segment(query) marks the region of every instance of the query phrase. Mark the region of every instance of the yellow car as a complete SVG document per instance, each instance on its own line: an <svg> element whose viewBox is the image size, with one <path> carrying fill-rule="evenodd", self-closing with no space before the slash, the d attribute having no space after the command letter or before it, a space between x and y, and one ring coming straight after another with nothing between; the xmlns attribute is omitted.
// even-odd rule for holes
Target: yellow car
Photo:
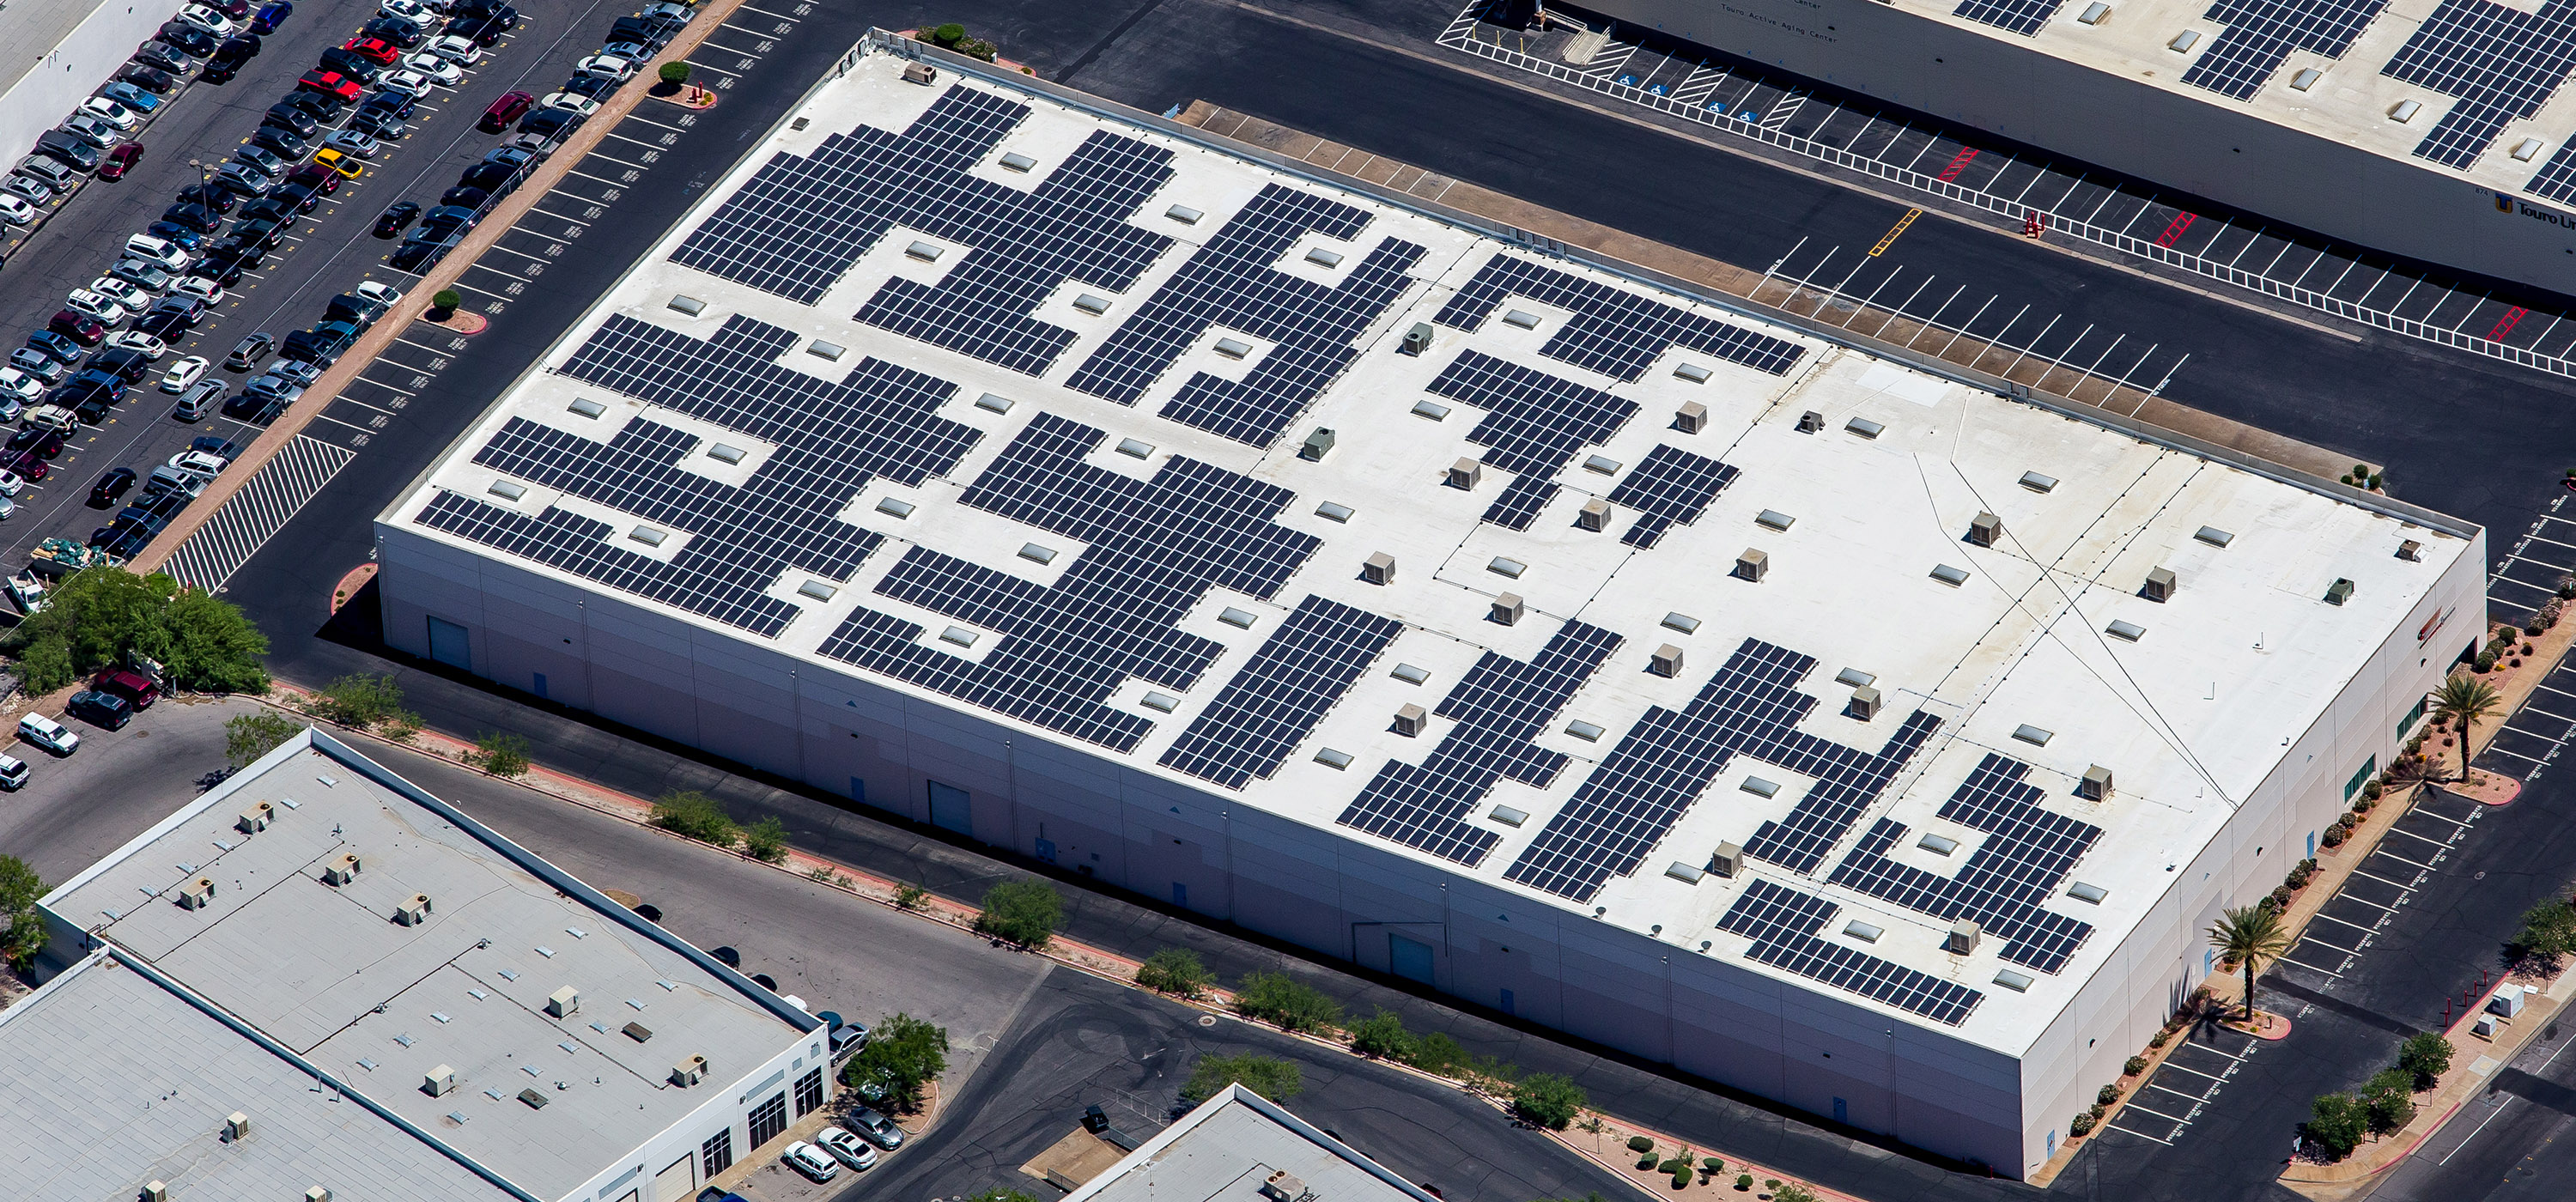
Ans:
<svg viewBox="0 0 2576 1202"><path fill-rule="evenodd" d="M344 178L355 179L362 175L364 168L353 156L347 155L335 148L324 148L315 153L312 160L333 170Z"/></svg>

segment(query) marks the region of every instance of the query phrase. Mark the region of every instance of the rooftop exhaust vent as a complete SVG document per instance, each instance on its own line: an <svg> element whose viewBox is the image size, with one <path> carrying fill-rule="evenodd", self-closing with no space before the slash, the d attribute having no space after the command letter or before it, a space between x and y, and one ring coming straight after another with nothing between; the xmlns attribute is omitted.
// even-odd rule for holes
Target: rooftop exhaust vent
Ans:
<svg viewBox="0 0 2576 1202"><path fill-rule="evenodd" d="M708 1060L702 1055L692 1055L681 1060L674 1065L669 1078L672 1084L685 1088L699 1084L704 1078L709 1068Z"/></svg>
<svg viewBox="0 0 2576 1202"><path fill-rule="evenodd" d="M1427 712L1421 705L1409 703L1399 708L1394 717L1392 728L1394 732L1403 737L1411 738L1419 736L1427 724Z"/></svg>
<svg viewBox="0 0 2576 1202"><path fill-rule="evenodd" d="M1606 500L1597 498L1587 499L1576 515L1576 526L1584 530L1598 532L1606 529L1613 512Z"/></svg>
<svg viewBox="0 0 2576 1202"><path fill-rule="evenodd" d="M1708 418L1707 406L1699 402L1693 401L1684 403L1677 408L1673 428L1685 434L1696 434L1704 431Z"/></svg>
<svg viewBox="0 0 2576 1202"><path fill-rule="evenodd" d="M433 1097L442 1096L454 1090L457 1083L455 1070L447 1064L440 1064L427 1072L424 1076L422 1091Z"/></svg>
<svg viewBox="0 0 2576 1202"><path fill-rule="evenodd" d="M1824 419L1821 413L1814 411L1806 411L1801 414L1796 427L1798 432L1811 434L1821 432L1824 427Z"/></svg>
<svg viewBox="0 0 2576 1202"><path fill-rule="evenodd" d="M580 997L577 988L570 986L564 986L551 993L545 1005L545 1013L558 1019L567 1018L579 1011Z"/></svg>

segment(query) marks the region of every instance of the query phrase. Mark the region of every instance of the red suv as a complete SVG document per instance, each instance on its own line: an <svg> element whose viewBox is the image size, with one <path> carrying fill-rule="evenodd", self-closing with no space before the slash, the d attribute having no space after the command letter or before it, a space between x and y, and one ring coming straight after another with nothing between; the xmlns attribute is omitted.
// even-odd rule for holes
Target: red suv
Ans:
<svg viewBox="0 0 2576 1202"><path fill-rule="evenodd" d="M111 181L121 179L144 154L144 147L141 143L127 142L114 147L107 152L101 165L96 172L96 178Z"/></svg>
<svg viewBox="0 0 2576 1202"><path fill-rule="evenodd" d="M381 64L392 64L400 54L395 47L383 39L371 37L357 37L344 44L343 48Z"/></svg>
<svg viewBox="0 0 2576 1202"><path fill-rule="evenodd" d="M316 70L304 73L298 81L297 88L333 97L344 103L356 102L364 92L362 88L339 73Z"/></svg>
<svg viewBox="0 0 2576 1202"><path fill-rule="evenodd" d="M91 689L118 697L129 703L134 711L139 712L150 708L161 695L160 687L143 675L128 669L111 668L98 673L91 682Z"/></svg>
<svg viewBox="0 0 2576 1202"><path fill-rule="evenodd" d="M527 92L514 90L504 94L491 105L483 115L478 124L485 133L502 133L510 124L526 114L534 106L535 98Z"/></svg>
<svg viewBox="0 0 2576 1202"><path fill-rule="evenodd" d="M97 345L106 337L107 331L102 323L95 319L69 309L63 309L53 315L48 324L48 330L67 336L84 347Z"/></svg>

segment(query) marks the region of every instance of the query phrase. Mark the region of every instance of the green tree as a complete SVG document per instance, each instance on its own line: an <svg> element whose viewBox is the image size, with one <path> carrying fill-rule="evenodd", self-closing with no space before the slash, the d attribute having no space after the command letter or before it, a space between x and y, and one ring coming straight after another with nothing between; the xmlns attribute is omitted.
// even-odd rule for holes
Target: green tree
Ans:
<svg viewBox="0 0 2576 1202"><path fill-rule="evenodd" d="M1792 1182L1785 1182L1771 1190L1773 1202L1819 1202L1817 1195L1803 1184Z"/></svg>
<svg viewBox="0 0 2576 1202"><path fill-rule="evenodd" d="M1239 1083L1269 1101L1282 1102L1302 1091L1302 1076L1298 1066L1287 1060L1251 1053L1232 1056L1206 1055L1197 1060L1180 1096L1185 1104L1195 1105L1224 1090L1228 1084Z"/></svg>
<svg viewBox="0 0 2576 1202"><path fill-rule="evenodd" d="M2576 952L2576 907L2563 900L2551 900L2534 907L2523 916L2523 926L2513 943L2527 955L2553 963L2562 957Z"/></svg>
<svg viewBox="0 0 2576 1202"><path fill-rule="evenodd" d="M1343 1022L1343 1005L1314 987L1282 973L1256 972L1247 975L1236 989L1233 1006L1239 1013L1272 1022L1291 1031L1320 1032L1338 1028Z"/></svg>
<svg viewBox="0 0 2576 1202"><path fill-rule="evenodd" d="M898 885L894 894L893 901L900 908L907 910L916 910L922 908L929 896L928 890L919 884L907 882Z"/></svg>
<svg viewBox="0 0 2576 1202"><path fill-rule="evenodd" d="M1535 1125L1552 1130L1564 1130L1588 1104L1587 1093L1569 1078L1559 1074L1538 1073L1517 1082L1512 1097L1512 1108L1520 1118ZM1682 1167L1672 1170L1676 1176L1691 1169L1692 1164L1687 1150L1680 1158Z"/></svg>
<svg viewBox="0 0 2576 1202"><path fill-rule="evenodd" d="M35 871L15 856L0 855L0 920L6 920L0 928L0 955L13 967L25 971L44 947L47 937L42 918L37 909L37 901L47 892L46 887Z"/></svg>
<svg viewBox="0 0 2576 1202"><path fill-rule="evenodd" d="M453 311L462 301L461 295L451 289L442 289L434 294L431 300L432 308L438 311L440 315Z"/></svg>
<svg viewBox="0 0 2576 1202"><path fill-rule="evenodd" d="M525 774L531 766L529 741L521 735L503 732L489 732L477 739L473 763L490 774L506 778L515 778Z"/></svg>
<svg viewBox="0 0 2576 1202"><path fill-rule="evenodd" d="M1178 947L1164 947L1157 951L1140 965L1136 979L1140 985L1187 999L1195 999L1204 994L1214 978L1194 950Z"/></svg>
<svg viewBox="0 0 2576 1202"><path fill-rule="evenodd" d="M960 23L944 23L931 30L931 39L933 43L945 47L951 47L967 36L967 29Z"/></svg>
<svg viewBox="0 0 2576 1202"><path fill-rule="evenodd" d="M318 691L316 708L322 717L341 724L361 728L370 727L390 714L400 712L401 690L390 674L353 674L337 678Z"/></svg>
<svg viewBox="0 0 2576 1202"><path fill-rule="evenodd" d="M648 821L651 825L722 848L731 849L741 840L741 831L720 802L699 790L685 790L666 793L653 804Z"/></svg>
<svg viewBox="0 0 2576 1202"><path fill-rule="evenodd" d="M265 755L304 729L303 724L266 708L234 716L225 723L227 764L235 768L243 767Z"/></svg>
<svg viewBox="0 0 2576 1202"><path fill-rule="evenodd" d="M2473 723L2494 715L2502 706L2501 696L2493 686L2467 675L2453 675L2431 693L2431 713L2438 720L2457 727L2461 753L2463 782L2469 778Z"/></svg>
<svg viewBox="0 0 2576 1202"><path fill-rule="evenodd" d="M1062 896L1045 881L1032 879L995 884L985 892L974 928L978 932L1035 950L1045 948L1064 921Z"/></svg>
<svg viewBox="0 0 2576 1202"><path fill-rule="evenodd" d="M2403 1128L2413 1117L2414 1074L2401 1067L2392 1067L2375 1074L2363 1087L2359 1095L2367 1109L2372 1130L2383 1133L2393 1132Z"/></svg>
<svg viewBox="0 0 2576 1202"><path fill-rule="evenodd" d="M661 82L676 87L684 84L688 81L691 70L689 64L675 61L663 64L658 71L658 76Z"/></svg>
<svg viewBox="0 0 2576 1202"><path fill-rule="evenodd" d="M198 692L266 693L271 681L262 661L269 651L268 639L235 604L193 588L172 595L162 613L163 651L157 656L171 680L182 689Z"/></svg>
<svg viewBox="0 0 2576 1202"><path fill-rule="evenodd" d="M2360 1099L2351 1094L2334 1093L2318 1097L2312 1102L2311 1117L2303 1126L2303 1134L2333 1161L2348 1157L2368 1131L2370 1123L2370 1108Z"/></svg>
<svg viewBox="0 0 2576 1202"><path fill-rule="evenodd" d="M2207 932L2208 943L2225 958L2238 961L2245 975L2245 1008L2247 1021L2251 1021L2254 1013L2254 982L2261 968L2288 951L2288 938L2278 913L2260 905L2226 910Z"/></svg>
<svg viewBox="0 0 2576 1202"><path fill-rule="evenodd" d="M260 692L268 687L268 677L259 660L268 652L265 637L230 603L197 591L182 592L168 575L138 576L121 568L97 566L74 573L50 591L46 608L25 620L0 641L0 650L17 659L22 683L31 693L50 692L104 667L128 662L128 656L139 654L162 664L175 687L192 691Z"/></svg>
<svg viewBox="0 0 2576 1202"><path fill-rule="evenodd" d="M1381 1007L1369 1018L1353 1024L1350 1030L1352 1050L1364 1056L1410 1063L1420 1050L1420 1039L1406 1028L1400 1016Z"/></svg>
<svg viewBox="0 0 2576 1202"><path fill-rule="evenodd" d="M787 832L782 820L775 816L768 816L757 821L744 830L743 847L745 854L766 863L782 863L788 855Z"/></svg>
<svg viewBox="0 0 2576 1202"><path fill-rule="evenodd" d="M2427 1089L2450 1067L2454 1048L2440 1033L2424 1032L2410 1038L2400 1046L2396 1065L2412 1075L2414 1088Z"/></svg>
<svg viewBox="0 0 2576 1202"><path fill-rule="evenodd" d="M844 1065L842 1081L875 1104L896 1112L907 1113L919 1109L927 1085L945 1072L949 1042L946 1029L900 1012L883 1019L872 1031L867 1045Z"/></svg>

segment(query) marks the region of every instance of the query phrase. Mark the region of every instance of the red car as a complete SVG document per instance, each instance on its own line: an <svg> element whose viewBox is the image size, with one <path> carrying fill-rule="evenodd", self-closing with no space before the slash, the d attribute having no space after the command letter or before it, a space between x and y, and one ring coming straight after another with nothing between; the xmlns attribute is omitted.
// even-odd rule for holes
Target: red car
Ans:
<svg viewBox="0 0 2576 1202"><path fill-rule="evenodd" d="M317 163L305 163L288 172L284 179L284 184L304 186L324 196L335 192L341 181L341 177L327 166Z"/></svg>
<svg viewBox="0 0 2576 1202"><path fill-rule="evenodd" d="M334 97L344 103L353 103L361 97L363 90L358 84L335 72L315 70L304 73L299 79L297 86L299 90L311 91Z"/></svg>
<svg viewBox="0 0 2576 1202"><path fill-rule="evenodd" d="M69 309L58 310L49 321L47 329L70 338L84 347L95 346L106 338L107 331L104 325L97 320Z"/></svg>
<svg viewBox="0 0 2576 1202"><path fill-rule="evenodd" d="M96 178L111 181L121 179L144 155L144 147L141 143L127 142L110 148L96 172Z"/></svg>
<svg viewBox="0 0 2576 1202"><path fill-rule="evenodd" d="M31 482L43 480L50 471L49 464L31 451L22 450L14 453L0 454L0 468Z"/></svg>
<svg viewBox="0 0 2576 1202"><path fill-rule="evenodd" d="M344 44L344 48L380 64L392 64L399 56L398 49L381 38L367 37L357 37Z"/></svg>
<svg viewBox="0 0 2576 1202"><path fill-rule="evenodd" d="M162 695L159 687L151 679L131 670L112 668L97 673L90 686L92 690L104 692L123 699L137 712L148 709Z"/></svg>
<svg viewBox="0 0 2576 1202"><path fill-rule="evenodd" d="M486 133L499 133L528 112L535 105L535 98L527 92L514 90L504 94L489 107L477 124Z"/></svg>

